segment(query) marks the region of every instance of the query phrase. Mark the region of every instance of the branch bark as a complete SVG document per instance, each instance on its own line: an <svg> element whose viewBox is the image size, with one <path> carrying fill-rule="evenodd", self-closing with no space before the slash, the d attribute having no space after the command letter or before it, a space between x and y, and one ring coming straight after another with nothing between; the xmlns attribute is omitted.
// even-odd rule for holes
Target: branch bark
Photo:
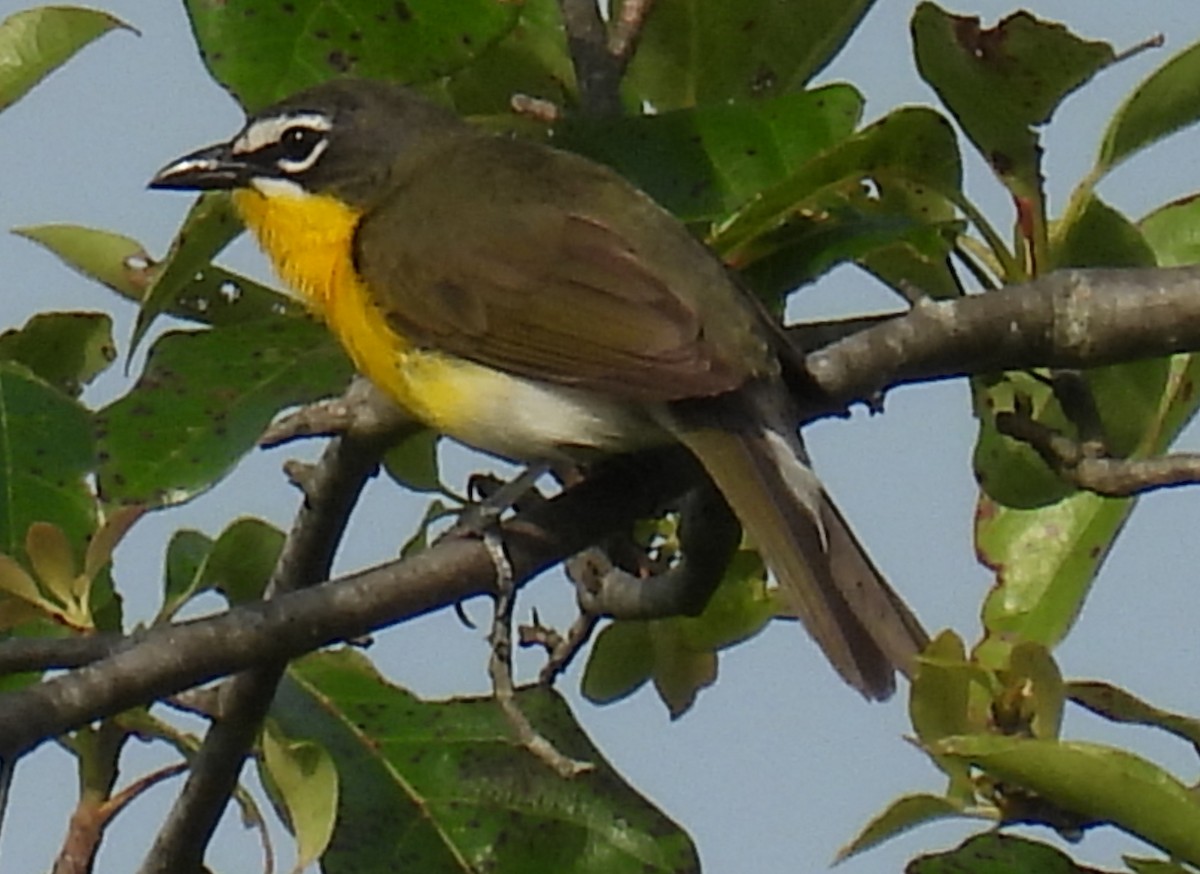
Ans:
<svg viewBox="0 0 1200 874"><path fill-rule="evenodd" d="M1157 270L1067 271L1025 285L961 299L924 304L808 354L806 361L821 394L810 406L810 417L837 414L854 401L870 401L896 385L968 374L1040 366L1086 367L1200 349L1200 268ZM241 607L216 617L143 632L99 661L0 697L0 756L8 758L90 721L262 663L293 657L334 641L349 639L492 590L494 569L485 549L476 541L450 539L408 560L371 569L264 603ZM504 535L517 579L524 580L652 510L663 497L686 486L692 469L682 452L660 451L633 476L619 471L587 481L505 524Z"/></svg>

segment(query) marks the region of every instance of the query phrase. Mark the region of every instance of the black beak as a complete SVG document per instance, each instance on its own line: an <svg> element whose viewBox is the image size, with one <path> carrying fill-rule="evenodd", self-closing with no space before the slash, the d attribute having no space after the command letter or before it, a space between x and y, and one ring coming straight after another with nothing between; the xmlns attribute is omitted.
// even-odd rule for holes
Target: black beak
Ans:
<svg viewBox="0 0 1200 874"><path fill-rule="evenodd" d="M222 143L199 150L176 160L159 170L149 183L151 189L189 190L227 190L246 185L252 175L250 165L234 156L229 143Z"/></svg>

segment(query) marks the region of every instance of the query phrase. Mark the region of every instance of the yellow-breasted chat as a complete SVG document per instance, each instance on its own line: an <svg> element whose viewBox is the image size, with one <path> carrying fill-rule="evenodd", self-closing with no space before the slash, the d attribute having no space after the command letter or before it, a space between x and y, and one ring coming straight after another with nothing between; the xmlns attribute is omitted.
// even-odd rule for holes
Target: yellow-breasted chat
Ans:
<svg viewBox="0 0 1200 874"><path fill-rule="evenodd" d="M362 373L412 414L443 434L493 454L524 461L582 460L679 441L697 457L761 553L799 618L845 680L871 698L891 694L896 668L907 671L926 638L918 622L884 581L813 474L799 436L795 393L806 385L797 359L776 323L682 224L617 173L588 159L539 144L490 134L401 86L361 80L341 80L313 87L252 115L233 140L197 151L168 165L150 182L155 189L231 189L235 206L284 281L330 326Z"/></svg>

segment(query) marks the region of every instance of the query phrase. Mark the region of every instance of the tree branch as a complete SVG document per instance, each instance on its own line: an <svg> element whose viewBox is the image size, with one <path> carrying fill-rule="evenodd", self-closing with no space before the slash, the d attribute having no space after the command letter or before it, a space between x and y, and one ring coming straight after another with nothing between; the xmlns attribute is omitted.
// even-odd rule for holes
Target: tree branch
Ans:
<svg viewBox="0 0 1200 874"><path fill-rule="evenodd" d="M1200 267L1159 269L1064 270L1029 283L969 297L921 303L904 314L806 355L806 367L826 398L810 407L812 417L835 412L856 401L871 403L886 390L899 385L990 372L1041 367L1086 368L1200 349Z"/></svg>
<svg viewBox="0 0 1200 874"><path fill-rule="evenodd" d="M187 780L140 870L144 874L162 874L201 871L205 849L236 786L243 764L270 706L277 685L286 667L286 659L271 659L234 678L222 689L220 709L191 765ZM327 578L351 512L388 442L385 429L361 438L356 431L331 441L319 462L306 473L303 484L304 498L267 588L267 598L313 585Z"/></svg>
<svg viewBox="0 0 1200 874"><path fill-rule="evenodd" d="M127 648L95 663L0 696L0 757L21 755L49 739L91 721L259 664L285 660L334 642L350 639L494 590L494 565L479 540L447 539L408 559L389 563L267 601L242 606L213 617L147 630ZM503 524L502 529L516 580L525 580L585 547L593 540L653 511L661 496L682 489L696 474L695 464L681 450L670 449L612 461L608 471Z"/></svg>
<svg viewBox="0 0 1200 874"><path fill-rule="evenodd" d="M1200 268L1159 270L1065 271L1028 284L966 298L925 304L809 354L806 360L816 385L825 394L810 406L810 416L835 414L856 400L872 399L894 385L975 373L1043 366L1085 367L1200 349ZM146 631L95 663L0 696L0 758L19 755L47 739L98 718L261 663L289 658L338 640L348 639L492 590L494 568L482 544L468 540L447 540L405 561L370 569L265 603L244 606L212 618ZM592 478L504 524L503 532L517 580L523 580L649 513L667 496L681 492L695 473L683 452L661 451L631 475L616 461L608 475Z"/></svg>

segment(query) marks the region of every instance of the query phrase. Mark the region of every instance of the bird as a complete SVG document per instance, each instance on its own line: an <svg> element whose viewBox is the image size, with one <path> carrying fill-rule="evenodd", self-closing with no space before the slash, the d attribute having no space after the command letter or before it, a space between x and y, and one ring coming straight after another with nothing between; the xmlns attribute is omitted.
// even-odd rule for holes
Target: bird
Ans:
<svg viewBox="0 0 1200 874"><path fill-rule="evenodd" d="M927 638L918 620L880 574L813 472L799 433L799 401L812 386L781 326L716 256L668 211L610 167L552 145L489 132L401 84L365 79L335 79L310 87L251 114L234 138L193 152L164 166L149 183L153 189L230 192L234 207L285 284L333 331L360 372L414 417L443 435L490 454L527 463L581 462L679 443L694 455L772 571L786 602L844 680L869 699L887 699L895 690L896 672L909 673Z"/></svg>

